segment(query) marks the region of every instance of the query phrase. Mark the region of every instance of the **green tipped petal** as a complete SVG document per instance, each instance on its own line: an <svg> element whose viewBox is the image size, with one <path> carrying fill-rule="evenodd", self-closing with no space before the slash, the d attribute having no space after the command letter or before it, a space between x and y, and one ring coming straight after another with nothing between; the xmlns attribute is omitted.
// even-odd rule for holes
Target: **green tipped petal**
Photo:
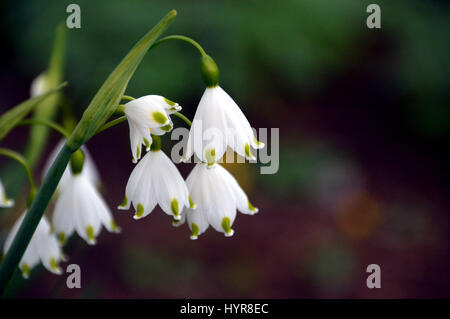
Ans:
<svg viewBox="0 0 450 319"><path fill-rule="evenodd" d="M253 212L255 213L258 212L258 209L252 205L250 201L248 201L248 209Z"/></svg>
<svg viewBox="0 0 450 319"><path fill-rule="evenodd" d="M60 272L61 270L56 259L57 258L52 257L50 260L50 267L56 272Z"/></svg>
<svg viewBox="0 0 450 319"><path fill-rule="evenodd" d="M28 264L27 263L23 263L22 266L22 271L23 275L25 278L29 278L30 272L30 268Z"/></svg>
<svg viewBox="0 0 450 319"><path fill-rule="evenodd" d="M93 226L89 226L87 227L86 228L86 234L88 238L88 241L92 243L95 243L96 239L95 240L94 230Z"/></svg>
<svg viewBox="0 0 450 319"><path fill-rule="evenodd" d="M126 207L128 204L128 200L126 195L125 194L123 201L123 202L118 206L123 208Z"/></svg>
<svg viewBox="0 0 450 319"><path fill-rule="evenodd" d="M137 211L136 209L135 217L139 218L143 216L144 212L144 207L140 202L137 206Z"/></svg>
<svg viewBox="0 0 450 319"><path fill-rule="evenodd" d="M255 143L258 147L263 147L265 144L257 140L257 139L254 135L253 139Z"/></svg>
<svg viewBox="0 0 450 319"><path fill-rule="evenodd" d="M120 227L117 225L114 219L111 219L110 222L110 227L113 232L118 233L121 231Z"/></svg>
<svg viewBox="0 0 450 319"><path fill-rule="evenodd" d="M196 205L192 200L190 196L188 198L190 207L191 209L195 209L196 207Z"/></svg>
<svg viewBox="0 0 450 319"><path fill-rule="evenodd" d="M199 228L197 224L193 223L192 222L191 229L192 230L190 238L193 240L197 239L199 234Z"/></svg>
<svg viewBox="0 0 450 319"><path fill-rule="evenodd" d="M179 207L178 202L176 198L174 198L171 202L171 210L174 216L179 217Z"/></svg>
<svg viewBox="0 0 450 319"><path fill-rule="evenodd" d="M64 245L66 241L66 234L64 232L60 232L58 235L58 241L60 245Z"/></svg>
<svg viewBox="0 0 450 319"><path fill-rule="evenodd" d="M145 138L143 138L144 142L145 145L147 150L150 148L150 142Z"/></svg>
<svg viewBox="0 0 450 319"><path fill-rule="evenodd" d="M222 227L225 232L225 234L231 236L233 234L233 230L231 228L231 222L229 218L227 217L223 217L221 225Z"/></svg>
<svg viewBox="0 0 450 319"><path fill-rule="evenodd" d="M165 98L163 98L166 103L171 106L175 106L176 104L176 103L164 97Z"/></svg>
<svg viewBox="0 0 450 319"><path fill-rule="evenodd" d="M214 147L213 149L208 149L205 151L205 155L208 165L208 166L212 166L215 162L215 157L216 155Z"/></svg>
<svg viewBox="0 0 450 319"><path fill-rule="evenodd" d="M173 126L171 124L167 124L167 125L160 127L160 129L166 132L170 132L172 130Z"/></svg>
<svg viewBox="0 0 450 319"><path fill-rule="evenodd" d="M246 143L245 146L245 153L246 157L251 158L252 158L253 160L254 156L251 152L249 143Z"/></svg>
<svg viewBox="0 0 450 319"><path fill-rule="evenodd" d="M161 124L165 124L168 120L166 115L160 112L157 111L152 113L152 117L156 123Z"/></svg>
<svg viewBox="0 0 450 319"><path fill-rule="evenodd" d="M136 158L140 158L140 146L137 146Z"/></svg>

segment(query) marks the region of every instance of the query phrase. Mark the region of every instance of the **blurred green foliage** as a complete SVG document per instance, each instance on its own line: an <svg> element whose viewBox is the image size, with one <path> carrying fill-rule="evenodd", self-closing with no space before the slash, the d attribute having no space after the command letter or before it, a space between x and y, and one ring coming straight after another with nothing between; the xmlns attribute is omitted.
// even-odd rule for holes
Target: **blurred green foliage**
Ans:
<svg viewBox="0 0 450 319"><path fill-rule="evenodd" d="M448 3L431 1L376 1L382 7L382 30L369 30L365 25L367 5L372 1L339 0L229 1L96 1L78 0L81 10L81 29L69 31L68 77L71 83L71 93L82 110L96 90L136 38L164 13L173 8L179 10L179 16L170 33L186 34L199 41L221 68L221 83L244 106L261 94L285 94L296 97L319 90L326 81L342 72L356 60L366 59L367 64L377 57L377 52L367 57L364 48L380 36L392 46L383 75L409 102L408 110L411 120L430 133L441 133L449 127L447 101L445 94L449 77L448 46L449 16ZM62 20L66 18L65 7L73 1L12 1L7 4L3 24L25 73L31 77L40 73L46 66L54 28ZM137 96L152 93L162 94L182 103L197 101L203 89L198 70L199 58L196 51L180 43L170 43L153 50L151 58L146 58L132 81L129 93ZM267 108L271 105L259 105L254 107Z"/></svg>

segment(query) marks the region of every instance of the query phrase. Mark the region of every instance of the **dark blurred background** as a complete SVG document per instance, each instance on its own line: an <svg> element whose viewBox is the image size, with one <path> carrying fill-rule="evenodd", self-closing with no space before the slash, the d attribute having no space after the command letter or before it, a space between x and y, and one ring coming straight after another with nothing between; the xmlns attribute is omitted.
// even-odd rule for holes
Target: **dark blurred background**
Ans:
<svg viewBox="0 0 450 319"><path fill-rule="evenodd" d="M82 270L82 289L66 289L64 276L55 276L39 267L26 282L17 275L9 295L16 297L103 298L110 297L191 298L245 297L292 298L331 297L374 298L450 297L449 251L449 157L448 153L450 125L449 92L449 2L400 0L392 1L319 0L273 1L78 1L2 1L0 16L1 34L0 113L28 98L31 81L47 67L56 26L67 17L66 6L74 2L81 6L81 29L68 30L65 78L70 84L65 92L79 116L109 74L136 41L170 9L176 9L179 15L166 34L183 34L195 38L217 62L221 71L221 85L240 105L253 127L280 128L280 166L277 175L260 175L258 164L227 165L261 213L252 217L240 214L236 217L234 238L226 238L210 229L196 241L190 241L188 227L172 228L170 219L158 208L144 220L134 221L131 212L119 212L114 208L121 202L128 177L133 167L130 159L128 127L124 124L96 137L87 145L99 167L103 182L102 191L123 231L119 236L103 231L95 247L88 247L80 238L74 238L66 250L71 262L79 264ZM130 83L127 93L133 96L160 94L180 103L191 119L204 88L199 73L199 54L186 44L173 42L165 44L149 52ZM24 204L19 203L15 210L1 210L0 245ZM381 6L381 29L368 29L366 8L372 2ZM368 289L366 267L373 263L381 265L381 289ZM19 151L26 142L28 128L19 128L3 144ZM177 166L186 178L192 166L183 164ZM47 154L60 138L52 133ZM167 137L162 140L167 151L173 143Z"/></svg>

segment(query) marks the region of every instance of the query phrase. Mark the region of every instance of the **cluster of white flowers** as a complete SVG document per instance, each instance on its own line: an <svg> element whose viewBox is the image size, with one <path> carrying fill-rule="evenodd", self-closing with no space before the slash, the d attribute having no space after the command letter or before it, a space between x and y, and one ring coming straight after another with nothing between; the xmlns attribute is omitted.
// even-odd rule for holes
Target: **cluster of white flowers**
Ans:
<svg viewBox="0 0 450 319"><path fill-rule="evenodd" d="M120 228L116 224L108 207L98 191L100 178L94 162L87 149L83 146L73 157L71 165L67 167L57 187L57 192L55 196L55 206L50 225L45 215L41 220L19 265L24 277L28 278L31 269L41 261L48 270L56 274L60 274L61 270L59 266L60 261L65 259L62 248L66 241L75 231L90 245L94 244L103 224L109 232L119 232ZM25 212L18 219L9 233L4 245L4 254L8 251L24 218ZM61 141L52 152L44 167L43 176L45 176L63 145L65 141ZM4 187L0 187L0 197L2 192ZM82 166L77 168L77 164Z"/></svg>
<svg viewBox="0 0 450 319"><path fill-rule="evenodd" d="M248 159L255 159L251 149L260 149L265 145L257 140L248 121L238 106L220 86L207 87L198 106L190 132L186 152L182 159L186 161L194 154L200 159L185 182L174 164L161 150L159 143L151 139L151 135L161 135L172 129L170 114L181 109L178 104L156 95L145 96L129 102L124 106L130 129L130 142L134 163L141 157L141 145L145 145L148 152L136 166L132 172L127 184L123 203L117 208L128 210L132 204L135 210L134 218L139 219L151 214L157 203L166 214L173 216L173 225L180 226L186 219L191 231L191 239L196 239L211 225L215 230L223 233L227 236L233 236L232 225L236 216L236 209L246 214L255 214L259 210L252 205L234 177L216 162L224 155L227 146ZM212 127L223 134L212 135L207 143L194 141L196 134L202 138ZM227 133L233 131L233 136Z"/></svg>
<svg viewBox="0 0 450 319"><path fill-rule="evenodd" d="M178 104L158 95L150 95L131 100L123 106L129 127L132 162L136 164L127 183L123 202L118 208L125 211L134 206L134 219L140 219L150 214L158 203L166 214L172 216L172 225L181 226L186 220L191 232L190 239L195 240L211 226L228 237L234 234L232 227L238 209L241 213L253 215L259 211L252 205L234 177L223 167L217 163L229 147L240 155L250 160L256 159L251 150L261 148L265 145L257 140L248 121L236 103L217 83L210 83L218 73L205 80L207 87L200 101L193 120L183 162L195 155L199 160L185 181L174 164L161 149L161 136L172 130L173 124L170 116L182 109ZM48 270L57 274L62 273L58 263L64 259L62 247L68 238L75 232L90 245L94 245L103 225L110 233L120 231L98 189L100 178L94 162L85 146L72 154L71 163L66 169L58 185L54 199L55 203L50 225L45 215L41 220L19 265L24 277L28 277L31 269L41 261ZM24 218L23 213L16 222L7 237L4 247L4 254L8 251ZM44 90L44 78L42 74L33 84L31 95L40 95ZM65 141L61 141L54 150L44 168L45 177ZM0 181L0 207L11 207L15 202L6 198L3 186ZM213 129L219 134L209 134ZM147 153L143 156L143 144Z"/></svg>

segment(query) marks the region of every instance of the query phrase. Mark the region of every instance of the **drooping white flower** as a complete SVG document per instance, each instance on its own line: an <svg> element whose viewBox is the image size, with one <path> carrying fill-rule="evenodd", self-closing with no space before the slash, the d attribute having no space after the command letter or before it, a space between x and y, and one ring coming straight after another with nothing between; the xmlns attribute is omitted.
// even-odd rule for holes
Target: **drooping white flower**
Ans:
<svg viewBox="0 0 450 319"><path fill-rule="evenodd" d="M178 223L174 223L175 227L183 223L186 217L191 233L191 239L197 239L199 235L206 231L210 224L216 231L221 232L228 237L234 235L234 230L231 228L236 216L236 209L245 214L253 215L257 213L258 209L251 204L246 195L234 177L224 168L220 165L216 164L210 167L203 163L198 163L187 178L186 182L192 201L196 203L197 208L194 210L187 208L183 214L183 219Z"/></svg>
<svg viewBox="0 0 450 319"><path fill-rule="evenodd" d="M124 105L124 112L128 120L130 132L130 143L133 160L135 164L142 154L141 146L144 144L148 152L152 143L152 138L150 134L161 135L171 130L173 126L171 121L169 115L182 109L178 104L158 95L148 95L132 100Z"/></svg>
<svg viewBox="0 0 450 319"><path fill-rule="evenodd" d="M31 97L35 97L44 93L47 91L47 82L46 73L44 72L39 75L32 81L30 89L30 93Z"/></svg>
<svg viewBox="0 0 450 319"><path fill-rule="evenodd" d="M70 170L70 175L56 202L53 218L53 225L59 241L61 244L76 231L88 244L92 245L96 243L96 238L100 233L102 225L110 232L120 232L119 228L116 224L108 207L99 193L86 174L79 173L74 175Z"/></svg>
<svg viewBox="0 0 450 319"><path fill-rule="evenodd" d="M5 190L1 180L0 181L0 208L4 208L11 207L14 205L14 200L7 198Z"/></svg>
<svg viewBox="0 0 450 319"><path fill-rule="evenodd" d="M21 270L24 277L28 279L31 269L41 262L47 270L58 275L62 274L62 270L59 266L59 262L63 259L63 254L55 236L51 231L51 228L45 216L43 216L40 221L22 258L19 264ZM24 218L26 212L24 212L16 222L7 236L4 246L4 254L8 251L13 241Z"/></svg>
<svg viewBox="0 0 450 319"><path fill-rule="evenodd" d="M131 202L135 209L134 219L139 219L144 217L151 213L158 203L165 213L172 216L175 220L179 220L184 206L194 208L195 206L190 199L185 182L173 162L160 150L152 150L153 151L147 153L134 168L127 183L124 201L118 208L124 210L129 210Z"/></svg>
<svg viewBox="0 0 450 319"><path fill-rule="evenodd" d="M198 105L189 134L186 152L183 158L184 162L194 154L202 161L212 165L223 156L228 146L240 155L248 159L255 159L250 148L260 149L265 145L257 140L249 123L245 116L239 107L234 101L219 85L211 87L207 87Z"/></svg>
<svg viewBox="0 0 450 319"><path fill-rule="evenodd" d="M85 157L83 169L81 173L94 185L97 187L100 186L100 177L95 163L92 157L86 147L82 146L81 148L83 152ZM50 155L44 166L42 176L42 180L43 180L50 168L63 146L66 140L61 140L53 150ZM67 166L62 176L57 188L58 192L59 192L64 188L68 181L71 177L70 167Z"/></svg>

